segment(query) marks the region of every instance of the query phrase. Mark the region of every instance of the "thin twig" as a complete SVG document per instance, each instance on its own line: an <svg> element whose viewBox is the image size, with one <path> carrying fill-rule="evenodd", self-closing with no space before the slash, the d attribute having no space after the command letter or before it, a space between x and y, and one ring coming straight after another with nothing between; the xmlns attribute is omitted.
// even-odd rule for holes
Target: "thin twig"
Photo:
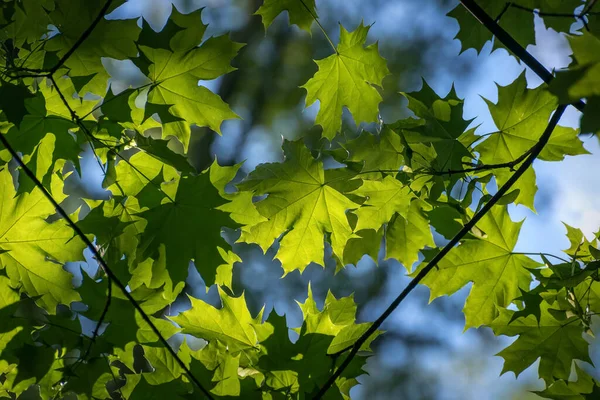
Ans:
<svg viewBox="0 0 600 400"><path fill-rule="evenodd" d="M428 171L429 174L434 175L442 176L444 175L461 174L473 172L483 171L495 169L508 168L512 171L519 164L534 150L537 144L531 148L516 159L509 162L494 164L478 165L468 168L460 170L432 171Z"/></svg>
<svg viewBox="0 0 600 400"><path fill-rule="evenodd" d="M104 260L102 256L90 240L52 196L36 176L25 164L16 151L7 140L5 136L0 134L0 141L8 151L29 178L33 181L35 185L51 203L55 208L60 216L64 218L69 226L74 230L76 235L80 238L92 253L107 274L112 280L126 298L140 314L142 318L149 326L153 332L189 378L202 392L207 398L212 400L213 396L209 392L192 373L188 367L181 359L170 345L166 339L137 301L133 297L126 287L107 264Z"/></svg>
<svg viewBox="0 0 600 400"><path fill-rule="evenodd" d="M540 256L550 257L555 258L566 263L570 262L569 261L559 256L554 255L549 253L539 252L512 252L512 254L518 254L531 256L535 255Z"/></svg>
<svg viewBox="0 0 600 400"><path fill-rule="evenodd" d="M517 4L518 3L508 2L509 7L511 7L532 13L536 14L543 17L564 17L576 19L580 19L586 15L595 15L599 13L593 12L585 12L578 14L573 13L557 12L546 12L541 10L535 9Z"/></svg>
<svg viewBox="0 0 600 400"><path fill-rule="evenodd" d="M586 30L590 31L587 21L585 17L588 15L598 15L599 13L587 11L585 9L580 13L578 14L562 12L546 12L541 10L535 9L517 4L512 2L507 2L505 7L502 13L496 18L496 22L498 22L503 13L511 7L515 9L521 10L535 14L541 17L562 17L576 19L582 22Z"/></svg>
<svg viewBox="0 0 600 400"><path fill-rule="evenodd" d="M349 354L344 360L340 366L321 388L313 399L321 399L338 378L348 366L361 347L372 334L376 332L381 325L414 289L427 275L450 251L490 210L508 191L512 186L525 172L529 168L545 146L558 122L565 110L566 105L560 105L556 110L539 140L535 148L528 157L518 169L487 203L483 206L481 210L475 214L441 251L435 255L431 261L422 269L400 294L380 316L354 344Z"/></svg>

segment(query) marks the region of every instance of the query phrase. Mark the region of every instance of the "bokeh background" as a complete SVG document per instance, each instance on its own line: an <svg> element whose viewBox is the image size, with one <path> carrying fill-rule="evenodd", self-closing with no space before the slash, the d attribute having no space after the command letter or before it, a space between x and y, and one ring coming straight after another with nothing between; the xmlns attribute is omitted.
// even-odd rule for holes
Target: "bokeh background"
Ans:
<svg viewBox="0 0 600 400"><path fill-rule="evenodd" d="M312 36L289 24L285 13L279 16L266 33L259 17L254 15L262 0L129 0L107 18L145 18L156 31L163 28L174 4L182 13L203 7L202 20L209 25L206 36L230 33L233 40L246 44L234 61L237 70L214 81L199 82L220 95L242 119L224 122L221 137L206 128L194 128L189 153L192 164L200 170L208 167L216 156L220 164L244 162L239 179L262 162L282 161L281 140L305 137L317 148L324 145L319 140L320 129L313 126L319 103L304 110L305 90L298 88L316 72L315 60L331 55L331 49L325 37L314 23ZM512 373L501 375L502 359L493 355L512 342L511 338L496 338L489 329L464 331L463 303L470 286L450 297L439 298L428 305L428 290L420 286L382 326L388 332L374 343L375 356L369 358L361 384L351 391L352 399L535 399L529 390L541 390L545 386L537 378L537 363L517 379ZM384 81L381 117L387 123L410 115L400 91L409 92L420 89L423 78L443 97L454 84L459 96L465 99L465 118L474 120L480 134L496 130L481 96L494 101L498 98L496 84L508 85L526 68L503 50L492 51L489 42L478 56L473 49L460 54L460 44L454 38L458 30L458 22L444 15L458 3L447 0L316 0L320 21L335 44L339 36L339 23L351 31L361 22L373 25L369 33L369 42L379 41L380 51L392 73ZM301 276L297 271L281 279L283 272L279 263L273 260L275 248L265 254L256 246L236 243L235 250L244 260L234 267L234 289L237 294L245 291L251 311L255 313L265 306L265 313L285 314L290 327L300 326L302 318L296 301L305 302L309 283L320 305L329 289L337 297L352 294L359 305L359 322L374 320L408 282L404 269L397 261L365 257L355 266L351 266L334 276L335 266L332 261L324 268L311 264ZM538 190L535 206L537 214L523 207L510 207L513 220L526 218L516 251L558 253L569 246L562 221L583 230L589 238L600 226L600 147L596 138L583 138L590 155L571 157L560 163L535 162ZM564 35L546 29L541 19L536 18L536 45L527 49L549 69L565 68L570 62L568 45ZM82 161L82 176L73 174L67 183L70 194L106 199L109 195L102 187L102 174L90 150L86 148ZM145 84L144 77L131 62L105 59L104 64L111 74L111 86L116 92ZM206 292L204 283L194 268L190 269L185 292L216 305L219 301L215 286ZM561 121L561 125L578 126L579 113L571 107ZM344 134L355 135L360 128L345 114ZM600 366L600 346L597 340L592 345L592 358ZM541 80L528 71L527 78L531 88L539 85ZM189 307L183 295L173 313ZM236 232L225 232L226 237L233 243ZM600 372L585 368L598 379ZM443 237L436 235L437 244L443 244Z"/></svg>

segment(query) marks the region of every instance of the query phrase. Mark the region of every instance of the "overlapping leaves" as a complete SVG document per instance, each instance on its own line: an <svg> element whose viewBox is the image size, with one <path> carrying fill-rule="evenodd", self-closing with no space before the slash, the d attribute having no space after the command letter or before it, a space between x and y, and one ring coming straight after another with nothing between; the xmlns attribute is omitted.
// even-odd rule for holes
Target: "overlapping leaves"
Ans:
<svg viewBox="0 0 600 400"><path fill-rule="evenodd" d="M493 165L511 164L537 143L558 100L543 86L528 90L524 75L499 90L498 103L487 102L497 129L483 140L463 117L463 102L453 90L442 98L425 83L419 92L404 93L414 117L378 126L376 132L362 131L353 139L340 129L344 106L351 112L356 123L379 121L382 80L389 72L376 44L366 45L370 27L361 23L353 32L340 25L340 42L331 56L317 61L318 71L305 85L307 106L320 101L316 122L331 146L314 152L302 140L283 142L285 161L260 165L239 183L240 165L222 167L215 161L208 171L196 172L186 157L193 123L220 133L221 122L238 117L220 97L197 82L213 80L233 71L232 62L242 46L225 35L207 38L200 10L185 15L174 7L164 28L155 32L146 21L104 18L124 2L103 3L59 0L24 0L15 7L5 2L0 20L6 70L0 83L1 133L57 201L67 201L79 228L90 238L125 291L88 257L82 269L66 263L84 260L84 245L21 169L13 169L7 149L0 149L2 201L0 209L0 395L15 398L39 393L43 399L76 396L83 399L199 398L204 390L191 383L188 371L213 398L301 398L313 395L339 367L339 356L352 348L372 324L356 322L357 307L352 296L337 298L328 292L321 309L309 286L296 341L291 341L285 316L251 314L245 295L234 291L234 265L242 261L223 236L223 227L240 232L239 242L258 244L265 252L275 244L284 274L326 262L326 242L331 246L338 270L367 254L377 261L380 248L411 271L413 264L439 251L431 229L450 239L490 197L487 185L493 177L499 186L508 180L511 169ZM498 354L506 360L504 370L519 374L540 358L539 374L548 387L537 394L550 398L582 398L599 393L598 384L579 367L590 361L586 339L600 305L598 241L567 225L569 262L554 264L542 257L543 265L514 251L521 225L512 221L505 206L495 206L422 282L431 289L432 298L453 293L472 282L464 310L467 327L490 326L497 335L517 336L516 341ZM588 99L587 110L595 108L596 20L590 19L590 31L570 40L576 62L550 86L561 102ZM532 8L552 13L571 13L579 2L535 1L514 5L503 2L480 2L523 46L533 42ZM79 157L83 143L91 147L103 168L107 200L96 200L63 192L71 170L80 175ZM315 1L267 0L257 10L266 29L281 12L288 12L290 22L309 32L316 15ZM148 82L119 92L109 85L102 59L131 59ZM573 129L558 126L538 158L552 162L586 152ZM378 331L360 345L361 352L335 380L330 398L348 399ZM184 295L190 265L198 271L207 287L218 284L219 307ZM480 49L491 37L459 9L450 13L459 21L462 46ZM533 206L535 178L531 169L502 202ZM566 32L568 20L542 15L547 26ZM179 364L162 344L148 322L176 348ZM597 131L593 112L585 111L583 131ZM568 381L576 360L578 381ZM135 300L147 318L134 309L128 296Z"/></svg>

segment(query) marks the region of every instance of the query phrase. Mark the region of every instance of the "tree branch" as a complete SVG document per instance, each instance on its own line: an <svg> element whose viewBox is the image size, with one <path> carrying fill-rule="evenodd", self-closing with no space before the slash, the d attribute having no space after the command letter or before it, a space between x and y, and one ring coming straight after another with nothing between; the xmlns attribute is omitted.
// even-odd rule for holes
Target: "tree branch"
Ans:
<svg viewBox="0 0 600 400"><path fill-rule="evenodd" d="M565 110L566 105L560 105L556 110L546 128L535 147L531 152L529 156L518 169L487 203L473 217L431 261L423 268L390 305L359 339L355 342L349 354L344 360L338 369L330 377L314 398L317 400L322 398L330 387L334 384L336 380L348 366L366 340L371 336L402 302L426 276L450 251L481 219L508 191L512 186L525 172L529 168L545 146L558 122Z"/></svg>
<svg viewBox="0 0 600 400"><path fill-rule="evenodd" d="M166 339L137 301L133 297L126 287L109 267L97 249L90 240L52 196L31 170L30 170L7 140L5 135L0 134L0 142L8 151L28 177L33 181L35 185L51 203L55 208L60 216L65 219L68 225L73 229L75 233L84 243L92 253L106 273L127 299L140 314L142 318L149 326L153 332L189 378L202 392L207 398L212 400L214 398L207 389L203 387L197 378L192 374L190 370L177 354L177 353L169 344Z"/></svg>
<svg viewBox="0 0 600 400"><path fill-rule="evenodd" d="M471 168L468 168L460 170L455 170L437 171L433 170L428 172L428 174L439 176L457 174L461 174L465 173L483 171L495 169L508 168L512 170L526 158L536 148L537 144L531 148L516 159L508 162L495 164L480 165L468 164L469 165L475 165Z"/></svg>
<svg viewBox="0 0 600 400"><path fill-rule="evenodd" d="M541 63L528 52L508 33L495 21L473 0L460 0L461 4L503 44L541 78L547 85L555 78ZM583 112L585 105L584 101L579 100L571 104L580 111Z"/></svg>

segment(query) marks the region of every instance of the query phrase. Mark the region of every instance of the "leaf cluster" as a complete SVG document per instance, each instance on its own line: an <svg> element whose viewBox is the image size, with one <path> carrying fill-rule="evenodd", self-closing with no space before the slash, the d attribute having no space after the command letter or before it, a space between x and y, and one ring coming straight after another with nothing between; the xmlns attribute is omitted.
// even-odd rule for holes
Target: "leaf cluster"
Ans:
<svg viewBox="0 0 600 400"><path fill-rule="evenodd" d="M321 140L313 147L304 139L283 142L284 161L261 164L241 180L237 179L241 165L223 166L216 161L203 172L190 165L188 152L193 124L220 133L223 121L240 118L220 96L198 82L216 79L236 70L231 63L243 46L226 35L206 38L201 9L184 15L174 6L167 23L158 33L144 20L105 18L125 1L27 0L2 3L0 38L4 66L0 67L0 321L0 396L13 399L22 397L99 399L230 398L258 399L349 398L386 316L373 323L356 323L357 305L352 296L337 298L329 292L321 308L308 286L300 326L290 328L282 315L250 312L245 294L234 290L233 269L244 267L223 229L237 231L237 241L272 250L286 275L314 263L324 266L329 246L338 271L368 255L377 262L380 249L415 277L461 230L470 230L421 281L434 297L450 295L472 282L464 308L466 327L491 327L496 335L518 336L515 342L498 354L505 359L504 370L519 374L540 358L539 374L548 386L537 394L549 398L592 398L600 389L580 365L591 362L586 340L600 307L600 254L598 236L589 242L578 229L566 226L571 245L562 264L514 252L522 222L511 220L507 206L520 204L533 210L536 188L531 155L549 163L587 152L578 136L581 131L547 122L560 104L587 98L581 132L594 131L596 33L590 8L580 17L589 16L589 30L571 40L576 62L549 86L528 88L524 73L508 86L498 86L498 102L486 101L497 130L481 135L463 115L463 101L453 88L442 98L424 80L421 91L403 93L413 117L384 122L379 115L384 79L390 73L376 43L368 44L369 28L361 22L353 31L340 26L340 38L328 57L316 61L317 71L305 84L306 106L320 102L315 124L321 127ZM483 0L480 5L489 13L503 13L501 23L523 45L533 43L533 16L526 8L556 14L572 12L579 2L532 1L519 7ZM82 174L79 161L83 146L90 146L103 172L103 186L111 195L103 200L66 194L66 181L71 174ZM285 10L291 23L310 33L314 20L320 26L314 1L266 0L257 11L266 29ZM115 92L102 59L131 60L146 81L138 86ZM459 7L449 14L459 21L462 47L480 49L491 36ZM216 284L220 302L217 306L189 295L186 280L191 264L208 288ZM509 191L470 229L468 225L502 185L511 186ZM342 111L346 107L358 125L371 122L354 135L342 129ZM555 14L543 19L554 29L568 30L567 24ZM515 185L511 183L512 170L527 168ZM78 202L71 214L64 211L69 199ZM183 312L170 311L182 301L190 304ZM74 262L80 267L81 279L73 279ZM575 359L578 381L569 381ZM96 259L85 258L86 246Z"/></svg>

